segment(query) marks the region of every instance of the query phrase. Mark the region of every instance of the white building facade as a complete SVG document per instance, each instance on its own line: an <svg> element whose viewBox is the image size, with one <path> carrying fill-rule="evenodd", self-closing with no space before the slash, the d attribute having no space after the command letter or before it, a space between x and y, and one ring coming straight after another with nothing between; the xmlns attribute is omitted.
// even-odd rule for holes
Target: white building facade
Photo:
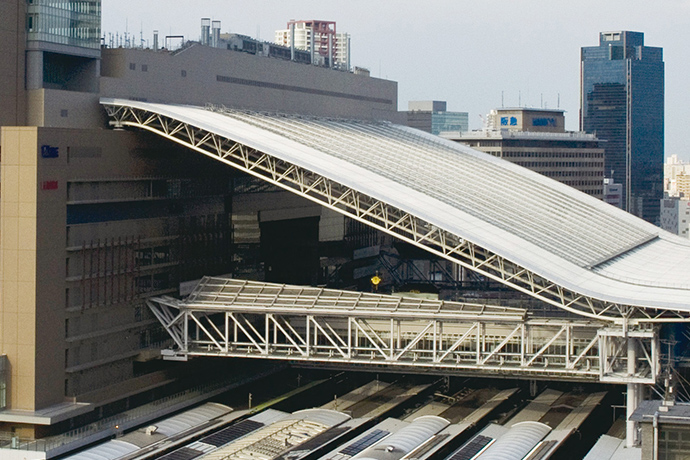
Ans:
<svg viewBox="0 0 690 460"><path fill-rule="evenodd" d="M689 225L690 219L690 202L687 198L672 197L661 200L660 220L660 224L663 229L686 238L690 237Z"/></svg>
<svg viewBox="0 0 690 460"><path fill-rule="evenodd" d="M308 51L312 54L312 63L319 65L327 65L343 70L351 69L350 56L350 35L346 33L337 33L336 28L336 23L331 21L305 20L289 21L286 29L275 31L275 43L280 45Z"/></svg>

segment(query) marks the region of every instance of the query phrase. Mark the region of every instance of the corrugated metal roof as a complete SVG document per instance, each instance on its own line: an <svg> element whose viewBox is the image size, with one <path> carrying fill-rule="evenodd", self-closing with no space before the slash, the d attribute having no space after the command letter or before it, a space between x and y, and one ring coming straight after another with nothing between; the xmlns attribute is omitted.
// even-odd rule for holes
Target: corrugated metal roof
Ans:
<svg viewBox="0 0 690 460"><path fill-rule="evenodd" d="M602 435L597 442L584 458L584 460L610 460L621 445L625 443L626 440L606 435Z"/></svg>
<svg viewBox="0 0 690 460"><path fill-rule="evenodd" d="M113 460L136 451L140 448L133 444L118 440L112 440L105 443L76 454L65 458L65 460Z"/></svg>
<svg viewBox="0 0 690 460"><path fill-rule="evenodd" d="M156 432L168 436L172 436L200 424L229 412L231 409L227 406L216 403L207 403L169 418L153 423L157 428Z"/></svg>
<svg viewBox="0 0 690 460"><path fill-rule="evenodd" d="M690 291L690 241L677 237L623 211L549 178L501 159L414 129L387 123L324 119L234 111L218 112L201 108L109 99L102 99L102 104L129 106L165 115L240 143L306 169L394 206L504 257L561 286L594 298L623 304L689 311L687 300Z"/></svg>
<svg viewBox="0 0 690 460"><path fill-rule="evenodd" d="M429 440L440 431L447 427L451 423L447 420L437 416L430 415L419 417L406 426L382 440L373 446L368 448L354 456L353 459L362 460L394 460L399 459L411 452L416 448Z"/></svg>
<svg viewBox="0 0 690 460"><path fill-rule="evenodd" d="M516 423L502 436L478 457L478 460L521 460L552 430L549 426L539 422L531 421Z"/></svg>
<svg viewBox="0 0 690 460"><path fill-rule="evenodd" d="M150 424L156 426L156 435L167 437L172 436L186 430L202 424L207 421L227 413L233 410L229 407L218 403L207 403L176 415ZM127 442L126 438L134 436L134 433L129 433L122 439L111 440L65 458L65 460L107 460L116 459L138 450L142 447L135 444L136 439L129 439L133 442Z"/></svg>
<svg viewBox="0 0 690 460"><path fill-rule="evenodd" d="M284 419L287 420L304 420L318 423L328 427L333 427L350 419L351 417L343 413L334 410L318 408L311 408L297 411Z"/></svg>
<svg viewBox="0 0 690 460"><path fill-rule="evenodd" d="M271 460L293 447L300 445L331 427L350 419L348 415L331 410L319 409L306 409L295 413L223 446L217 450L204 455L200 460Z"/></svg>

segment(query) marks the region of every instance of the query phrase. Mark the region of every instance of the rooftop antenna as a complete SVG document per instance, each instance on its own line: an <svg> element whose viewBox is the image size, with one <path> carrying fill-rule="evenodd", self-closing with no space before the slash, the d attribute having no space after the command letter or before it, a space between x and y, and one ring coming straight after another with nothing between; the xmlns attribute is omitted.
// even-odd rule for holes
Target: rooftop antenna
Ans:
<svg viewBox="0 0 690 460"><path fill-rule="evenodd" d="M540 108L544 109L543 93L540 93Z"/></svg>
<svg viewBox="0 0 690 460"><path fill-rule="evenodd" d="M504 92L502 89L501 94L501 107L504 108Z"/></svg>
<svg viewBox="0 0 690 460"><path fill-rule="evenodd" d="M557 108L560 108L560 93L558 93L557 104Z"/></svg>

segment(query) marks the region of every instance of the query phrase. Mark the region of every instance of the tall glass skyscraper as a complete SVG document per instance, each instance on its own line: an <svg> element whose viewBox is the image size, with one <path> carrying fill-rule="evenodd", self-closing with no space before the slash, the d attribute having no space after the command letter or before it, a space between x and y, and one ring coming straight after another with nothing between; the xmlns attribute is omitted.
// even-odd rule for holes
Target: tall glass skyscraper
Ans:
<svg viewBox="0 0 690 460"><path fill-rule="evenodd" d="M606 176L623 185L623 208L632 213L652 223L658 224L660 209L660 200L663 196L664 130L664 67L662 48L644 46L644 34L638 31L601 32L599 46L581 48L581 96L580 129L589 133L595 133L599 139L604 140Z"/></svg>

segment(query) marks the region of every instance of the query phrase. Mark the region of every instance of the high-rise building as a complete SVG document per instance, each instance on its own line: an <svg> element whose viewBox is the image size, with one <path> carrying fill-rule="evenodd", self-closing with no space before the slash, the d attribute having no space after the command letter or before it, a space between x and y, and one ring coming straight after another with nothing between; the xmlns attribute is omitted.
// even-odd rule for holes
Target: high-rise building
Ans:
<svg viewBox="0 0 690 460"><path fill-rule="evenodd" d="M337 33L336 28L336 23L332 21L308 20L290 20L285 29L275 31L275 43L281 45L309 51L312 56L312 63L316 65L326 65L347 70L351 68L350 57L350 35L346 33Z"/></svg>
<svg viewBox="0 0 690 460"><path fill-rule="evenodd" d="M484 130L461 133L444 132L441 136L528 168L598 198L603 199L604 150L600 145L600 141L595 135L579 132L566 132L563 110L554 110L523 108L502 108L491 111L486 120L487 124Z"/></svg>
<svg viewBox="0 0 690 460"><path fill-rule="evenodd" d="M468 112L451 112L447 111L447 105L445 101L411 101L408 103L407 120L407 125L433 134L438 135L442 132L452 131L453 132L465 132L469 130Z"/></svg>
<svg viewBox="0 0 690 460"><path fill-rule="evenodd" d="M607 177L623 185L623 208L632 213L652 223L659 223L659 201L663 195L664 121L664 65L661 48L644 46L644 34L638 31L601 32L599 46L583 47L581 53L581 99L580 126L583 131L596 134L598 138L606 141L605 169Z"/></svg>

